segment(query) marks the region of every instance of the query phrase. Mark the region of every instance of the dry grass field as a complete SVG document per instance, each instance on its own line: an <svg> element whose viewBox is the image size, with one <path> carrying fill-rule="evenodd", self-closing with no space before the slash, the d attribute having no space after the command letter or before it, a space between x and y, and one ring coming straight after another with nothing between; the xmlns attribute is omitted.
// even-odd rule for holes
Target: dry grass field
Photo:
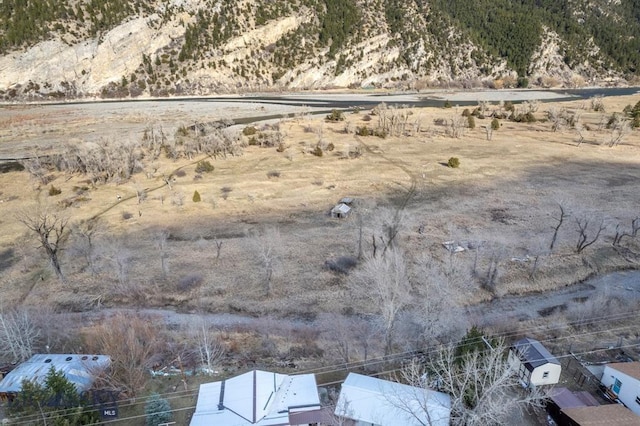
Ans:
<svg viewBox="0 0 640 426"><path fill-rule="evenodd" d="M550 343L556 354L591 350L601 344L637 347L636 300L602 296L589 301L576 297L554 303L551 291L612 270L639 269L640 237L625 237L617 246L612 244L616 230L630 233L632 220L640 216L640 136L636 129L610 148L611 131L603 125L613 113L640 101L638 96L604 98L606 113L593 111L588 100L539 104L533 123L518 123L503 119L489 141L485 130L492 120L475 118L475 128L456 129L458 137L451 137L451 122L460 119L464 108L391 109L384 116L408 114L405 135L357 136L356 128L376 127L382 115L376 111L344 112L345 121L329 122L309 108L230 103L184 102L142 102L65 105L0 106L0 159L60 152L63 146L99 146L141 141L151 131L173 141L195 123L207 123L233 117L288 114L287 118L255 123L256 135L242 135L245 126L233 126L226 131L240 138L241 154L223 157L153 158L146 150L134 175L93 185L89 176L48 169L43 180L25 171L0 172L0 309L23 306L56 323L47 326L65 337L59 352L86 348L81 336L91 335L116 311L131 319L136 311L162 335L164 361L169 365L175 345L196 313L206 313L228 355L219 377L227 377L254 365L286 371L294 361L298 371L326 371L317 378L322 383L344 378L339 342L348 341L352 346L351 361L362 361L365 344L371 358L382 355L382 337L364 321L345 322L355 314L379 314L379 308L353 287L351 276L366 262L362 261L347 275L331 271L325 263L357 258L360 245L365 258L373 253L390 222L399 222L396 244L407 259L412 294L395 327L397 352L435 347L430 337L454 339L471 324L487 325L489 332L511 336L532 333ZM57 279L35 237L20 220L44 212L69 220L60 263L67 282ZM184 394L179 376L152 379L145 389L168 393L179 424L188 422L198 384L210 377L191 376ZM544 313L518 323L483 314L491 299L520 294L542 294L545 300L530 309ZM568 127L554 131L546 113L553 108L581 117L584 140L578 147L579 133ZM334 220L327 212L346 195L356 199L352 216ZM578 221L589 220L588 241L604 226L599 239L577 254ZM261 134L278 136L280 144L266 148L249 143ZM134 416L143 425L143 404L125 405L120 417ZM266 295L264 245L271 247L271 287ZM90 251L81 233L87 223L97 223ZM549 250L561 205L566 213L553 250ZM443 248L446 240L466 249L454 254ZM210 161L214 171L196 172L200 160ZM451 156L460 159L459 168L447 167ZM571 322L600 318L578 328ZM369 369L396 368L369 363ZM482 285L494 274L494 286ZM611 310L619 315L602 322ZM321 144L323 156L312 154ZM196 190L202 201L192 201ZM334 369L313 370L320 365ZM495 101L489 112L500 108Z"/></svg>
<svg viewBox="0 0 640 426"><path fill-rule="evenodd" d="M436 120L461 116L462 108L410 110L409 123L420 122L420 132L407 136L358 136L344 129L375 125L379 118L368 111L345 112L346 122L329 123L320 116L298 116L256 125L257 129L278 125L286 150L245 145L241 155L210 159L216 170L196 176L196 163L203 158L143 160L144 170L127 180L90 186L86 176L50 171L52 181L44 186L25 171L0 174L0 259L3 272L0 281L3 304L48 305L56 309L79 311L98 306L166 306L185 311L233 312L307 317L323 312L376 311L350 293L347 277L325 269L325 261L342 256L357 256L361 222L364 252L370 253L372 236L381 233L385 215L393 214L406 199L398 242L410 260L412 283L418 294L424 284L435 281L460 306L502 295L544 291L567 285L604 271L639 266L633 251L616 250L610 245L617 225L629 228L632 219L640 215L640 140L637 129L615 147L606 146L611 131L597 129L603 118L639 100L638 96L604 98L606 114L590 110L588 101L541 104L535 116L542 120L553 106L578 113L589 130L579 147L575 130L552 131L550 122L517 123L504 120L488 141L483 127L490 125L490 119L476 119L476 129L466 129L459 138L450 137ZM99 105L0 107L0 153L4 157L53 151L62 143L110 143L121 138L138 141L151 124L173 138L178 127L230 117L236 111L210 110L181 103L156 111L153 103L138 102L101 110ZM62 268L69 282L60 284L19 218L36 210L59 211L73 225L99 216L101 227L95 238L95 270L92 274L77 250L78 234L72 231L62 257ZM250 235L272 227L278 229L279 239L271 293L266 298L263 288L264 269ZM591 226L606 225L599 241L576 255L578 218L590 218ZM343 220L329 218L328 210L345 195L357 199L353 216ZM471 271L474 262L479 276L495 261L498 272L494 294L482 289ZM548 251L560 204L569 215L560 231L555 249ZM451 240L482 248L451 255L440 243ZM311 153L319 140L335 147L319 158ZM446 167L449 157L459 157L460 168ZM363 154L358 158L342 158L357 147ZM639 242L627 238L624 245L635 250ZM135 191L146 190L146 199L139 203ZM203 201L194 204L191 197L197 189ZM59 195L49 196L51 184L62 190ZM163 182L162 176L174 176L171 188ZM539 259L535 276L530 277L536 255ZM217 259L215 242L223 244ZM161 245L162 232L169 238ZM255 114L265 111L256 105Z"/></svg>

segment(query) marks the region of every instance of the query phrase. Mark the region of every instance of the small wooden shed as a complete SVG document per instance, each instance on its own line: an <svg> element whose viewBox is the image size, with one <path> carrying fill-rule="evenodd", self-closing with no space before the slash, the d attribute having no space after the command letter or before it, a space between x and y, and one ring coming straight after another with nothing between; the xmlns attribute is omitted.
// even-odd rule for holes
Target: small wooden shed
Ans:
<svg viewBox="0 0 640 426"><path fill-rule="evenodd" d="M524 386L530 387L555 384L559 382L561 370L561 363L538 341L531 338L523 338L512 345L509 354L509 360L511 364L516 370Z"/></svg>
<svg viewBox="0 0 640 426"><path fill-rule="evenodd" d="M344 203L340 203L331 209L331 217L334 218L344 218L348 217L351 211L351 207Z"/></svg>

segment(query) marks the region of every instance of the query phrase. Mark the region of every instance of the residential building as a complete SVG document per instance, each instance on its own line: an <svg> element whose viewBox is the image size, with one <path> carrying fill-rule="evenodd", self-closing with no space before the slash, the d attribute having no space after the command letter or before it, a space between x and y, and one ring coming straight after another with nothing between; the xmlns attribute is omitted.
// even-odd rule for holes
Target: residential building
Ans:
<svg viewBox="0 0 640 426"><path fill-rule="evenodd" d="M195 412L191 420L190 426L210 426L214 425L235 426L257 425L262 426L286 426L316 424L324 419L320 404L315 377L313 374L296 375L288 375L258 370L254 370L226 380L203 384L200 388Z"/></svg>
<svg viewBox="0 0 640 426"><path fill-rule="evenodd" d="M640 416L640 362L623 362L621 363L613 363L605 365L601 382L605 386L627 407L637 415Z"/></svg>
<svg viewBox="0 0 640 426"><path fill-rule="evenodd" d="M21 390L23 381L27 380L39 384L43 384L51 368L62 372L68 381L75 385L78 392L88 391L94 383L95 378L109 367L111 362L109 356L103 355L71 354L37 354L10 371L0 382L0 400L10 399Z"/></svg>
<svg viewBox="0 0 640 426"><path fill-rule="evenodd" d="M627 408L619 404L608 404L604 405L579 407L572 408L568 408L563 411L566 417L566 421L558 424L560 426L640 426L640 417L635 414Z"/></svg>
<svg viewBox="0 0 640 426"><path fill-rule="evenodd" d="M416 387L354 373L350 373L342 386L335 411L335 415L342 418L351 420L354 426L420 426L424 425L437 426L449 426L451 411L451 403L449 395L420 387Z"/></svg>

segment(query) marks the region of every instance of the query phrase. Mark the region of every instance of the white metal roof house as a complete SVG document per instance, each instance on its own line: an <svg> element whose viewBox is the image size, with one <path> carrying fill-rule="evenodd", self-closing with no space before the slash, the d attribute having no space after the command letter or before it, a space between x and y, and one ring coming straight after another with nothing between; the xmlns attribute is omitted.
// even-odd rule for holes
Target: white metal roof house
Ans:
<svg viewBox="0 0 640 426"><path fill-rule="evenodd" d="M601 383L612 391L623 404L636 414L640 416L640 362L623 362L621 363L611 363L605 365Z"/></svg>
<svg viewBox="0 0 640 426"><path fill-rule="evenodd" d="M214 425L235 426L257 425L262 426L289 426L300 425L291 418L303 418L309 422L304 424L315 423L320 420L313 420L314 414L320 411L320 403L314 374L294 375L287 375L258 370L254 370L223 381L201 384L195 411L190 423L191 426L210 426Z"/></svg>
<svg viewBox="0 0 640 426"><path fill-rule="evenodd" d="M79 393L90 389L97 375L106 370L109 366L111 361L109 356L103 355L71 354L36 354L8 373L0 382L0 399L6 399L19 392L22 388L22 381L27 380L37 383L43 384L47 375L52 367L57 371L62 371L67 380L74 384Z"/></svg>
<svg viewBox="0 0 640 426"><path fill-rule="evenodd" d="M555 384L559 382L561 371L561 363L538 341L531 338L523 338L512 345L509 352L509 361L516 371L523 384L528 387L535 386Z"/></svg>
<svg viewBox="0 0 640 426"><path fill-rule="evenodd" d="M334 415L350 420L357 426L420 426L424 425L437 426L448 426L450 422L451 408L451 403L449 395L424 388L411 386L354 373L350 373L342 386Z"/></svg>

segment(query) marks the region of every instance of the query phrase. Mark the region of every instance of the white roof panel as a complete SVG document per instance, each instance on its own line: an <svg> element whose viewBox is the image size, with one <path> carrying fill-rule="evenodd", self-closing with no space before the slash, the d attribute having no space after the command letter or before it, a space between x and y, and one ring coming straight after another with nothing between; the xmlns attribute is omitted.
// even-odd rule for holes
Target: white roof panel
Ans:
<svg viewBox="0 0 640 426"><path fill-rule="evenodd" d="M0 383L0 392L15 393L19 392L22 387L22 380L28 380L40 384L44 383L46 376L52 367L57 371L61 371L68 380L75 385L77 391L80 392L90 389L95 377L111 365L109 356L103 355L65 354L36 354L7 374Z"/></svg>
<svg viewBox="0 0 640 426"><path fill-rule="evenodd" d="M394 426L400 424L407 426L420 426L424 424L429 424L433 426L448 426L450 419L450 397L446 394L427 389L410 386L376 378L350 373L342 387L335 413L337 415L382 426ZM420 422L416 417L420 418Z"/></svg>
<svg viewBox="0 0 640 426"><path fill-rule="evenodd" d="M315 378L313 374L291 376L258 370L254 370L229 379L224 382L209 383L201 385L195 412L191 422L191 426L217 425L234 426L254 425L267 426L288 424L289 411L299 411L309 409L319 409L320 405ZM221 411L218 406L222 392L223 407Z"/></svg>

